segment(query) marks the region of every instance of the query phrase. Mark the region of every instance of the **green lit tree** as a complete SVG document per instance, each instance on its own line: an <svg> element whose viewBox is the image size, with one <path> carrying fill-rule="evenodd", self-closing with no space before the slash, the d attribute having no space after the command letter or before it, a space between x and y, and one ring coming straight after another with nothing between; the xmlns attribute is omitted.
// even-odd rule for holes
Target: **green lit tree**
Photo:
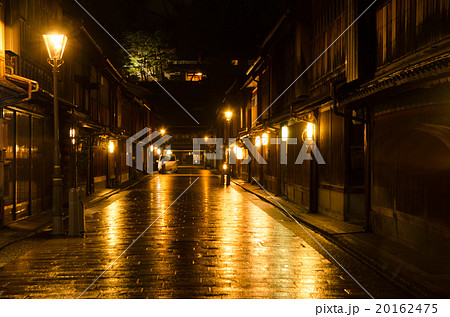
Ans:
<svg viewBox="0 0 450 317"><path fill-rule="evenodd" d="M124 66L123 65L124 70L129 76L134 77L141 81L163 80L164 76L164 72L167 68L169 62L175 58L175 50L168 47L166 38L162 32L158 31L154 33L149 33L142 31L137 31L139 32L126 33L124 37L124 46L131 55L126 55Z"/></svg>

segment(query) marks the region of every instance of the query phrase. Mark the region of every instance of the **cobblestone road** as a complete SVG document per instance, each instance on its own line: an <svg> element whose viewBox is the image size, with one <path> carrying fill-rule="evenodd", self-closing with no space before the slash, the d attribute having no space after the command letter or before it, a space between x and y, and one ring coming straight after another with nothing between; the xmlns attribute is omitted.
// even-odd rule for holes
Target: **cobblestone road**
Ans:
<svg viewBox="0 0 450 317"><path fill-rule="evenodd" d="M0 298L78 298L82 293L82 298L368 298L368 294L343 271L297 224L270 205L234 186L227 188L219 185L219 179L205 170L187 170L184 175L181 169L180 174L168 175L156 175L141 182L130 190L121 192L87 210L87 236L83 238L50 239L31 251L0 269ZM338 261L375 297L410 297L406 293L316 234L311 232ZM169 208L170 204L194 181L192 187ZM124 253L128 246L154 222L152 226ZM104 272L102 276L88 289L89 285Z"/></svg>

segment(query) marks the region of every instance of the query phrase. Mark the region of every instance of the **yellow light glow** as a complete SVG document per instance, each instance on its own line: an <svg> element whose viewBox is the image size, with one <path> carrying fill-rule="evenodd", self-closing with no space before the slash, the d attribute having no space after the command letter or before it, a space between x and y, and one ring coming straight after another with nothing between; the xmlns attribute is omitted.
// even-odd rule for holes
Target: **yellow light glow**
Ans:
<svg viewBox="0 0 450 317"><path fill-rule="evenodd" d="M238 160L242 160L244 157L244 153L243 148L239 147L237 149L236 157Z"/></svg>
<svg viewBox="0 0 450 317"><path fill-rule="evenodd" d="M282 129L282 141L287 141L288 139L288 128L287 126L283 126Z"/></svg>
<svg viewBox="0 0 450 317"><path fill-rule="evenodd" d="M154 148L152 144L150 147L150 151L154 151Z"/></svg>
<svg viewBox="0 0 450 317"><path fill-rule="evenodd" d="M234 145L233 150L234 153L237 154L238 148L238 146L236 145Z"/></svg>
<svg viewBox="0 0 450 317"><path fill-rule="evenodd" d="M223 170L227 170L228 167L227 164L223 164Z"/></svg>
<svg viewBox="0 0 450 317"><path fill-rule="evenodd" d="M75 129L74 128L70 128L70 132L69 133L71 138L75 138Z"/></svg>
<svg viewBox="0 0 450 317"><path fill-rule="evenodd" d="M269 138L267 133L263 133L262 136L262 145L267 146L269 142Z"/></svg>
<svg viewBox="0 0 450 317"><path fill-rule="evenodd" d="M62 59L67 41L67 37L65 35L53 34L49 34L47 35L43 35L44 39L50 59L56 59L58 60Z"/></svg>
<svg viewBox="0 0 450 317"><path fill-rule="evenodd" d="M209 138L206 136L204 138L205 142L207 142Z"/></svg>
<svg viewBox="0 0 450 317"><path fill-rule="evenodd" d="M109 143L108 148L110 153L114 153L114 143L113 141L109 141Z"/></svg>
<svg viewBox="0 0 450 317"><path fill-rule="evenodd" d="M72 138L72 143L74 146L76 141L75 138Z"/></svg>
<svg viewBox="0 0 450 317"><path fill-rule="evenodd" d="M171 155L172 153L172 151L171 150L167 150L166 153L167 155Z"/></svg>
<svg viewBox="0 0 450 317"><path fill-rule="evenodd" d="M166 132L165 129L161 129L160 132L163 136Z"/></svg>
<svg viewBox="0 0 450 317"><path fill-rule="evenodd" d="M315 125L312 123L308 123L307 126L306 131L306 135L307 139L312 139L314 138L315 130Z"/></svg>
<svg viewBox="0 0 450 317"><path fill-rule="evenodd" d="M256 147L260 147L261 145L261 140L260 136L257 136L255 139L255 145Z"/></svg>
<svg viewBox="0 0 450 317"><path fill-rule="evenodd" d="M226 111L225 114L226 120L229 121L231 120L233 114L232 111Z"/></svg>
<svg viewBox="0 0 450 317"><path fill-rule="evenodd" d="M158 155L161 155L161 150L158 148L156 151Z"/></svg>

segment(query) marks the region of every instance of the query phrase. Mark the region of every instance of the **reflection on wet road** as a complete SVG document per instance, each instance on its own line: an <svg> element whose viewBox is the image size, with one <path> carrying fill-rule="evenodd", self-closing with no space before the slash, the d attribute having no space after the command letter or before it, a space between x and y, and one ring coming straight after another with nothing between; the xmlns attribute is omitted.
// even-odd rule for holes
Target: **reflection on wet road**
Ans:
<svg viewBox="0 0 450 317"><path fill-rule="evenodd" d="M76 298L115 260L110 269L84 294L83 298L316 298L369 297L364 291L332 262L321 254L313 243L296 231L289 228L290 219L275 211L267 212L271 207L237 188L220 186L218 178L207 171L181 169L179 174L155 175L146 179L135 186L100 203L87 211L87 238L52 239L11 263L0 269L0 296L8 298ZM124 250L160 216L160 217L136 243L118 259ZM199 180L164 213L167 208L198 176ZM400 292L384 293L386 297L405 296Z"/></svg>

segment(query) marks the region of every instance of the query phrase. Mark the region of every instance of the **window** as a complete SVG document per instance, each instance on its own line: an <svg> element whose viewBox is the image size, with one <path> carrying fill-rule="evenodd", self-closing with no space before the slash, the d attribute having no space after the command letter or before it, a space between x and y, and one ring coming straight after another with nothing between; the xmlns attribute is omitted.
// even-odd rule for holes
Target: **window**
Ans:
<svg viewBox="0 0 450 317"><path fill-rule="evenodd" d="M201 81L206 78L206 75L201 72L196 72L198 73L186 73L186 81Z"/></svg>

